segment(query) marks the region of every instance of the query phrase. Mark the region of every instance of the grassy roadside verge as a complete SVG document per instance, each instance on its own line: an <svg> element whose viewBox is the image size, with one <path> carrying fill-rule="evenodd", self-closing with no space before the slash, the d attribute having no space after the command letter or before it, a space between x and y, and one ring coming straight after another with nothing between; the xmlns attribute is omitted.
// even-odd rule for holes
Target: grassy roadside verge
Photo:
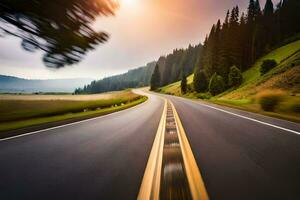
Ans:
<svg viewBox="0 0 300 200"><path fill-rule="evenodd" d="M53 123L51 122L66 121L72 119L76 119L76 121L78 121L82 119L86 119L100 116L119 111L135 106L144 102L148 99L144 96L140 96L136 98L135 98L131 101L126 102L128 103L123 103L109 107L93 110L88 110L84 112L69 113L56 115L52 116L37 117L21 120L4 122L0 123L0 134L5 132L19 129L27 127L39 125Z"/></svg>
<svg viewBox="0 0 300 200"><path fill-rule="evenodd" d="M300 123L300 114L296 113L292 113L284 112L285 108L286 110L285 106L282 106L279 111L275 112L269 112L263 111L260 107L260 105L248 99L240 100L214 99L210 99L212 100L205 100L205 102L213 103L219 105L232 108L238 109L246 111L264 115L272 117L286 120L294 122Z"/></svg>
<svg viewBox="0 0 300 200"><path fill-rule="evenodd" d="M228 99L214 98L204 99L196 97L199 96L205 96L208 94L199 94L189 93L185 95L168 93L161 91L158 92L160 93L175 96L177 96L189 99L206 103L210 103L222 106L241 110L245 111L259 114L276 118L290 121L300 123L300 114L298 113L288 112L288 105L283 104L283 105L279 107L279 109L274 112L267 112L262 110L259 104L254 101L256 100L248 99L240 99L234 100ZM290 101L292 100L287 100Z"/></svg>

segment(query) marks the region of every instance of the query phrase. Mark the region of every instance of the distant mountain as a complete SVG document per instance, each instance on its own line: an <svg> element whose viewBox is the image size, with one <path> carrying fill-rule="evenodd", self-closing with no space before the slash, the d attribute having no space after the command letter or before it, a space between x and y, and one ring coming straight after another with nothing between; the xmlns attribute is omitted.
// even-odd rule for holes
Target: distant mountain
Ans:
<svg viewBox="0 0 300 200"><path fill-rule="evenodd" d="M151 77L155 67L156 63L157 62L151 62L146 65L147 66L140 67L136 69L130 70L126 73L118 75L105 78L97 81L93 81L89 84L81 88L76 89L75 93L79 94L86 93L98 93L110 91L115 91L122 90L127 88L131 88L147 86L149 85Z"/></svg>
<svg viewBox="0 0 300 200"><path fill-rule="evenodd" d="M43 92L74 92L75 88L82 87L92 81L92 79L83 78L65 79L53 79L43 80L25 79L11 76L1 75L0 76L0 92L5 93L18 93L22 92L26 93Z"/></svg>

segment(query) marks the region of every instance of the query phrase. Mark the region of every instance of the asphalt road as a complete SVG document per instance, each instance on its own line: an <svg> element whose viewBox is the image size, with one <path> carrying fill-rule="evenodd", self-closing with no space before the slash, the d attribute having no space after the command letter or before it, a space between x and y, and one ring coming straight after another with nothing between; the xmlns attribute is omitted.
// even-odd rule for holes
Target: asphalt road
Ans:
<svg viewBox="0 0 300 200"><path fill-rule="evenodd" d="M205 104L177 97L164 96L173 101L180 117L204 180L209 195L211 200L272 200L276 199L287 200L296 200L300 199L300 136L296 133L291 132L270 126L273 125L289 129L300 132L300 124L272 118L233 109L225 108L213 105L213 107L224 110L225 112L205 106ZM260 121L260 122L250 120L249 118ZM259 122L267 123L271 125L263 124Z"/></svg>
<svg viewBox="0 0 300 200"><path fill-rule="evenodd" d="M98 199L105 200L136 199L144 171L161 115L163 106L163 100L151 94L149 100L145 103L134 108L84 122L31 135L0 142L0 199L8 200L13 199L31 199L79 199L87 200ZM300 124L275 119L232 109L218 110L201 103L176 97L163 95L174 103L180 117L204 180L209 195L212 200L259 200L278 199L293 200L300 199L300 135L277 127L281 127L300 132Z"/></svg>
<svg viewBox="0 0 300 200"><path fill-rule="evenodd" d="M136 199L150 152L161 116L163 108L164 101L159 98L151 95L148 101L133 108L85 122L35 134L0 142L0 200L7 200L108 200L129 200Z"/></svg>

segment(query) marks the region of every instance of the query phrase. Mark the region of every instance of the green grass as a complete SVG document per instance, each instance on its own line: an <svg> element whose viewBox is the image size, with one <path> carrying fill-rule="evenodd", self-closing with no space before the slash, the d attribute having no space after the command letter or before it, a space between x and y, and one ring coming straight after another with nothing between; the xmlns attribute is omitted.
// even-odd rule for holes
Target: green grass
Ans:
<svg viewBox="0 0 300 200"><path fill-rule="evenodd" d="M42 101L40 100L28 101L16 100L12 101L8 100L1 100L0 103L0 131L4 131L36 125L46 123L70 119L75 118L79 118L89 116L97 116L125 109L131 107L140 103L144 102L147 98L139 95L134 94L130 92L126 92L121 99L118 95L116 98L102 100L92 101L76 101L54 100L49 101L47 100Z"/></svg>
<svg viewBox="0 0 300 200"><path fill-rule="evenodd" d="M263 61L264 60L269 59L273 59L278 63L284 62L285 59L287 59L296 52L300 50L300 40L297 41L289 44L288 44L277 49L268 54L260 59L255 63L253 67L250 68L250 69L243 73L243 76L244 80L242 85L240 86L242 87L252 82L253 82L257 81L260 77L260 67Z"/></svg>
<svg viewBox="0 0 300 200"><path fill-rule="evenodd" d="M212 102L220 103L229 104L237 106L242 106L251 104L254 101L251 99L236 99L238 100L234 99L219 99L215 98L217 99L212 98L211 100L210 98L211 102Z"/></svg>

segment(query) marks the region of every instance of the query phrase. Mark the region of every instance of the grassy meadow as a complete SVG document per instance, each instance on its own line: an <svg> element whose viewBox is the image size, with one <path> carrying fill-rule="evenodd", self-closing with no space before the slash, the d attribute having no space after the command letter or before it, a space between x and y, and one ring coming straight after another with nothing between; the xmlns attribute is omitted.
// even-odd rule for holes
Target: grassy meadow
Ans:
<svg viewBox="0 0 300 200"><path fill-rule="evenodd" d="M81 117L106 114L131 107L140 103L146 100L145 97L135 94L130 91L124 91L120 92L116 92L93 95L0 95L0 131L4 131L16 129L34 125Z"/></svg>

